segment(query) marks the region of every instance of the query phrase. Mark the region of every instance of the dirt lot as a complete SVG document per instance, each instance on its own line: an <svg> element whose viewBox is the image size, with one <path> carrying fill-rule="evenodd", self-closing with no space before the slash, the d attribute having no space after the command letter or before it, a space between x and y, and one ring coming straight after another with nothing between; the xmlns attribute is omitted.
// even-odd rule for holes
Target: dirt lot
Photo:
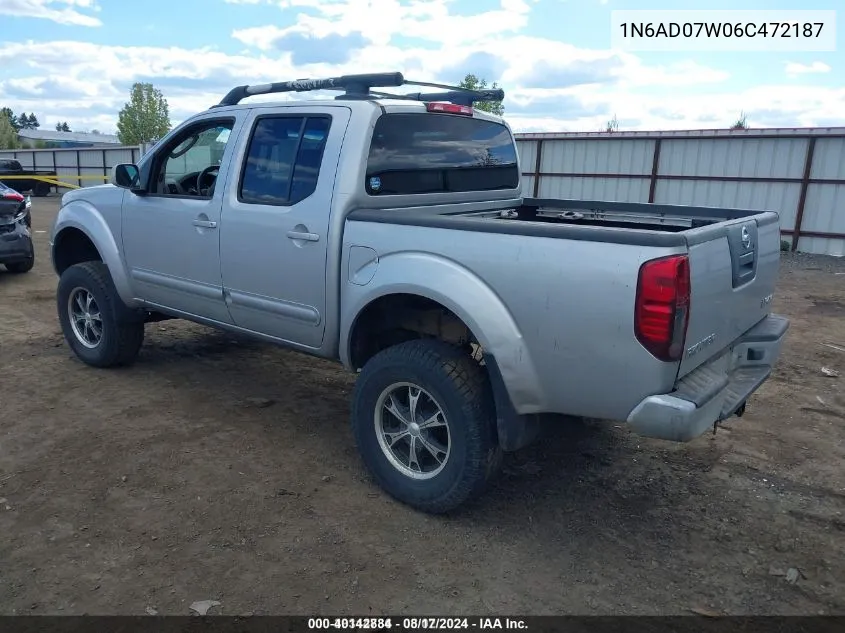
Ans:
<svg viewBox="0 0 845 633"><path fill-rule="evenodd" d="M351 379L334 365L176 321L147 325L148 337L137 364L127 370L91 370L72 358L60 335L54 301L56 279L49 265L46 232L57 208L55 200L36 200L34 214L38 254L37 268L24 276L0 275L0 613L143 614L149 606L164 614L186 614L193 601L213 598L223 604L210 613L246 614L389 613L589 613L672 614L700 610L739 614L845 613L845 352L822 346L826 342L845 348L845 274L845 261L809 256L785 256L774 308L793 319L788 345L775 374L749 406L745 416L685 446L644 440L609 422L566 420L549 428L549 440L506 458L505 472L482 502L453 518L423 516L389 499L370 482L356 454L347 422ZM273 399L273 406L256 407L249 398ZM823 375L822 366L840 370L838 379Z"/></svg>

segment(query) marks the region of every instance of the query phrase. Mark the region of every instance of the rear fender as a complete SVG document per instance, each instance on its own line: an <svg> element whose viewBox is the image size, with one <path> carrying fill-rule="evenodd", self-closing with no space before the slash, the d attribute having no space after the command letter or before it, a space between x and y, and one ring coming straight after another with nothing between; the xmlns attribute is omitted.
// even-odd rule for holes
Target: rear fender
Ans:
<svg viewBox="0 0 845 633"><path fill-rule="evenodd" d="M390 294L414 294L438 302L459 317L471 331L483 348L485 354L495 358L496 371L499 375L493 382L494 389L504 388L516 414L542 413L546 401L531 356L520 331L510 312L494 291L482 280L457 262L428 253L414 252L403 252L380 257L372 280L364 286L344 283L343 311L341 315L340 359L348 369L352 369L350 357L351 335L358 316L373 301Z"/></svg>

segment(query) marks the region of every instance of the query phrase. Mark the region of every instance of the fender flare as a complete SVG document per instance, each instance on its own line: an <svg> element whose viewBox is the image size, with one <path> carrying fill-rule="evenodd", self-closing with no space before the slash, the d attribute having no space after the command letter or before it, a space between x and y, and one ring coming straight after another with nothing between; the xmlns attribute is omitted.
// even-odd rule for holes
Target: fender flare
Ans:
<svg viewBox="0 0 845 633"><path fill-rule="evenodd" d="M524 338L506 305L490 286L457 261L423 252L402 252L380 257L373 277L360 294L355 293L352 305L344 306L341 321L339 356L345 367L351 370L351 337L359 317L373 301L390 294L414 294L437 302L451 311L467 325L484 349L485 356L494 357L494 370L490 372L494 388L504 389L510 401L512 413L522 415L544 412L546 399Z"/></svg>
<svg viewBox="0 0 845 633"><path fill-rule="evenodd" d="M58 275L55 254L58 242L63 231L72 228L80 231L90 240L97 250L108 268L118 294L124 303L129 307L138 307L133 295L127 274L117 242L108 224L96 208L88 202L80 200L71 202L61 209L56 219L52 233L51 248L51 257L54 270Z"/></svg>

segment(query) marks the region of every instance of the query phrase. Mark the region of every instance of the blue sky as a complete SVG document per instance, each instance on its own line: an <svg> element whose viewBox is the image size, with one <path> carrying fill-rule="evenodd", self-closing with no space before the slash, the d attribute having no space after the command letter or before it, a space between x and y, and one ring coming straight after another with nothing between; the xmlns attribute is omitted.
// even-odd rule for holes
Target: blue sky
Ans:
<svg viewBox="0 0 845 633"><path fill-rule="evenodd" d="M74 130L114 131L117 115L134 81L151 81L166 94L174 123L215 102L234 84L396 69L413 79L456 81L469 71L497 81L506 89L506 116L517 131L596 131L615 115L622 129L687 129L729 126L743 111L752 126L845 125L844 52L818 53L711 52L633 53L611 49L611 10L738 9L756 10L837 9L842 0L808 0L802 3L764 0L375 0L0 0L0 105L37 114L44 128L66 119Z"/></svg>

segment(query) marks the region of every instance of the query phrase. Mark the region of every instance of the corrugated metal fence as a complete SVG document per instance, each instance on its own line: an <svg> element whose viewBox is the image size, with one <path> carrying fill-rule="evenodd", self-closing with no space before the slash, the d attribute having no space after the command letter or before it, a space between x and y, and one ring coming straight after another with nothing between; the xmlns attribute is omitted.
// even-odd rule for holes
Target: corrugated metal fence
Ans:
<svg viewBox="0 0 845 633"><path fill-rule="evenodd" d="M683 204L774 210L780 213L782 234L789 237L794 250L845 256L845 128L809 128L754 130L708 130L688 132L568 133L517 134L525 196ZM116 163L137 161L146 147L107 147L92 149L73 149L0 151L0 157L15 157L27 168L55 170L65 182L89 186L102 183Z"/></svg>
<svg viewBox="0 0 845 633"><path fill-rule="evenodd" d="M570 133L516 134L522 163L524 196L696 205L773 210L780 214L782 234L788 237L794 251L845 256L845 128L808 128L804 129L733 130L707 130L690 132Z"/></svg>
<svg viewBox="0 0 845 633"><path fill-rule="evenodd" d="M142 154L140 147L118 146L79 149L70 148L66 149L21 150L0 150L0 158L15 158L27 169L47 170L57 172L58 180L73 185L90 186L102 184L110 177L111 169L115 164L136 162Z"/></svg>

